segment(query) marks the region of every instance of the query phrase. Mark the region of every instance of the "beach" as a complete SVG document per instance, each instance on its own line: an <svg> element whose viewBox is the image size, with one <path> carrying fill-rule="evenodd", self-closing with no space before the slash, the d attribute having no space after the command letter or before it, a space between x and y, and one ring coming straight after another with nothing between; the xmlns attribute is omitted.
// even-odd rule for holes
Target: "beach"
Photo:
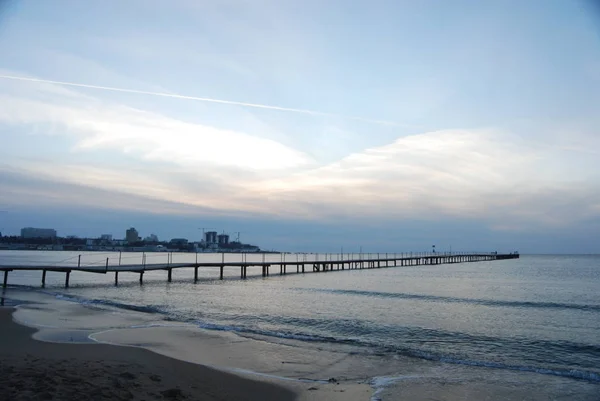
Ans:
<svg viewBox="0 0 600 401"><path fill-rule="evenodd" d="M220 400L225 401L258 400L292 400L305 401L328 400L368 400L372 390L368 384L341 383L335 378L326 381L312 380L290 380L270 374L261 374L245 369L238 369L236 374L197 363L187 362L185 352L172 354L178 358L161 355L162 347L153 351L139 347L126 330L101 332L96 336L89 334L95 330L54 329L42 323L37 329L16 322L12 315L34 317L36 312L50 317L51 305L25 303L17 308L11 307L0 308L0 384L4 390L0 394L0 400L156 400ZM226 367L228 361L235 358L237 365L244 365L243 361L261 360L267 364L274 364L272 352L249 347L230 347L230 341L204 334L200 342L198 335L193 335L194 345L199 351L194 352L196 362L203 360ZM145 345L152 350L151 341L180 341L186 346L185 338L189 331L149 328L143 336ZM94 318L94 313L77 305L75 314L83 319ZM101 343L108 340L120 341L124 346ZM74 314L67 307L62 313ZM130 340L135 346L126 345ZM286 361L275 361L282 365ZM256 355L257 351L265 354Z"/></svg>
<svg viewBox="0 0 600 401"><path fill-rule="evenodd" d="M189 363L163 356L141 348L121 347L98 344L61 344L38 341L30 337L36 330L13 323L11 316L13 309L0 309L0 383L2 400L150 400L156 399L177 400L226 400L237 401L259 399L277 401L293 400L297 398L294 392L280 386L244 378L196 364Z"/></svg>

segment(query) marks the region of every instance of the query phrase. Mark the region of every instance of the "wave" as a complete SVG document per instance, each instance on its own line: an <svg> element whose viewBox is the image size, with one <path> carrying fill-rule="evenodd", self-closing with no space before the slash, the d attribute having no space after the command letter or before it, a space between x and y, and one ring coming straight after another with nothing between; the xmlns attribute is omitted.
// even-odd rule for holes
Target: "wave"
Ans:
<svg viewBox="0 0 600 401"><path fill-rule="evenodd" d="M403 293L396 293L356 290L330 289L322 289L298 288L298 290L307 291L360 296L384 298L392 298L438 302L473 304L486 306L507 307L537 308L560 309L600 312L600 305L577 304L550 302L520 301L494 300L451 297Z"/></svg>
<svg viewBox="0 0 600 401"><path fill-rule="evenodd" d="M493 362L466 359L462 359L446 355L440 355L407 348L395 347L385 347L389 351L405 356L428 360L461 365L528 372L564 377L583 380L600 383L600 374L595 372L573 369L558 369L530 366L525 366ZM210 330L225 331L258 335L263 336L314 342L321 342L372 347L374 344L355 339L337 338L329 336L310 335L302 333L254 329L239 326L223 325L198 322L198 327Z"/></svg>
<svg viewBox="0 0 600 401"><path fill-rule="evenodd" d="M471 344L501 344L501 348L515 353L526 352L535 349L555 354L559 352L567 354L588 354L595 359L600 353L600 346L563 342L555 342L536 340L512 339L470 335L463 333L413 327L397 327L386 333L389 337L404 344L371 341L364 338L379 338L385 329L372 323L350 320L325 321L313 318L303 318L280 316L268 317L270 325L276 321L279 326L285 324L295 327L306 328L326 325L328 332L335 332L334 336L300 330L257 328L257 323L265 323L260 316L240 316L238 320L249 324L234 324L216 323L210 319L201 319L190 317L188 313L172 313L163 305L137 305L102 299L90 299L78 296L54 293L57 298L86 305L99 305L138 312L162 315L164 320L176 321L194 325L202 329L237 333L241 335L249 335L302 341L349 345L358 347L371 355L399 355L421 359L461 365L528 372L564 377L600 383L600 373L578 369L563 369L540 366L532 366L482 360L413 348L410 344L442 344L446 348L450 343ZM539 358L538 363L543 364L545 358Z"/></svg>
<svg viewBox="0 0 600 401"><path fill-rule="evenodd" d="M119 309L127 310L145 313L158 314L168 314L165 309L165 305L140 305L121 303L120 302L102 299L90 299L73 295L59 294L55 294L55 298L78 303L84 305L100 305L113 307Z"/></svg>

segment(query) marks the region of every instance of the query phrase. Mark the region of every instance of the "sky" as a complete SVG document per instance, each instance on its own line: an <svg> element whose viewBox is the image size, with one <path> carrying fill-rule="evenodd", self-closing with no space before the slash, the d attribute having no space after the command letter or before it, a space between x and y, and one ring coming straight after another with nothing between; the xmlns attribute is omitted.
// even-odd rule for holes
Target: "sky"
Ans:
<svg viewBox="0 0 600 401"><path fill-rule="evenodd" d="M0 232L14 235L27 226L56 228L60 235L95 237L107 233L121 239L132 225L144 236L154 233L166 240L177 236L200 240L203 228L240 234L241 240L269 249L296 251L394 252L431 250L520 251L524 253L600 253L600 8L595 0L386 1L290 0L87 0L0 0L0 212Z"/></svg>

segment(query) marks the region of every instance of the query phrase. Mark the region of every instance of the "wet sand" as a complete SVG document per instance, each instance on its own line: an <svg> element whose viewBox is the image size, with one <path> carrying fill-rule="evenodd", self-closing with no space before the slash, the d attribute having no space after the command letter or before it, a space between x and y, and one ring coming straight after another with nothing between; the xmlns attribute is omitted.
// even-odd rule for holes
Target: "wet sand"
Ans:
<svg viewBox="0 0 600 401"><path fill-rule="evenodd" d="M97 344L60 344L37 341L30 337L36 330L13 323L11 314L14 310L0 308L0 400L156 400L269 400L278 401L293 400L298 397L293 391L274 384L251 380L196 364L188 363L157 354L144 349Z"/></svg>

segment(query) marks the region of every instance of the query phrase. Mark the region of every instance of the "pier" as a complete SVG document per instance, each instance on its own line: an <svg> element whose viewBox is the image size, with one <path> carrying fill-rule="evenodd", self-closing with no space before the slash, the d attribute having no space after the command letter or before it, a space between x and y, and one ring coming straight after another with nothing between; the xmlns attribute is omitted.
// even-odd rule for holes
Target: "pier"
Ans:
<svg viewBox="0 0 600 401"><path fill-rule="evenodd" d="M96 265L82 265L80 254L76 265L16 265L12 266L0 265L0 272L3 272L3 288L8 285L9 272L16 271L41 271L41 287L45 286L47 272L60 272L65 274L64 287L69 288L70 273L74 271L101 274L114 274L115 286L119 281L119 273L139 273L139 284L143 285L144 272L162 270L167 272L167 282L172 282L172 273L173 269L194 268L194 282L198 281L198 268L219 268L219 279L223 280L225 269L239 269L240 279L247 279L248 268L260 268L261 277L268 277L273 273L281 275L307 273L321 273L337 271L413 266L423 266L459 263L503 260L520 258L518 253L503 254L493 253L452 253L382 254L355 257L353 253L344 259L345 254L336 254L336 258L325 255L325 260L304 260L286 261L283 253L280 261L265 261L264 253L261 261L248 261L246 256L242 255L242 260L237 262L225 261L223 253L220 262L198 262L196 257L196 262L172 263L169 257L167 263L146 263L147 259L145 253L142 257L141 263L133 264L121 264L121 259L119 255L119 264L111 264L108 257L102 266Z"/></svg>

